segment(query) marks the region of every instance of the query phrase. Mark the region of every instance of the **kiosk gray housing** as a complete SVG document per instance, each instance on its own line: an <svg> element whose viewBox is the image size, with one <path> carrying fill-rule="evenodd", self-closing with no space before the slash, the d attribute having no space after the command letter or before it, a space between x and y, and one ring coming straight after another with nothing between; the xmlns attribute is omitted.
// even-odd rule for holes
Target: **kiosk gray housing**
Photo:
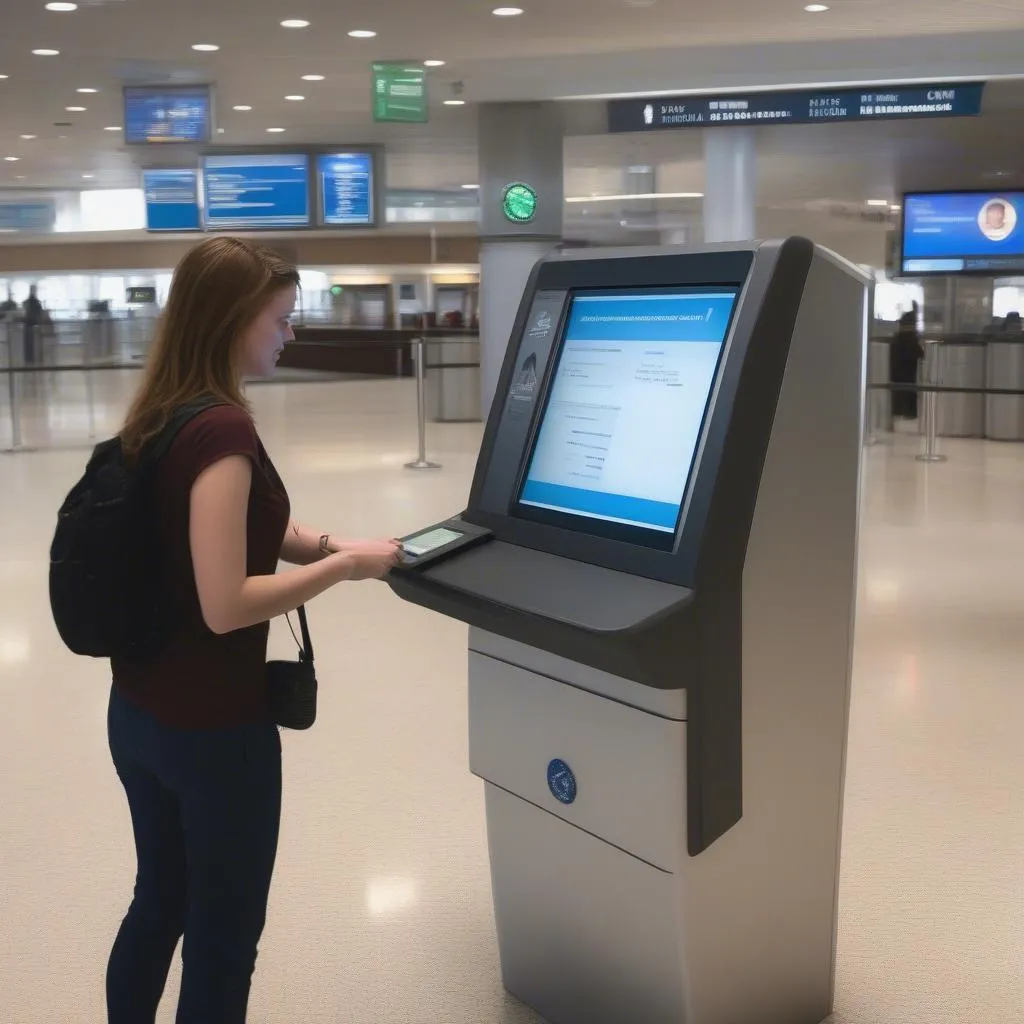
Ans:
<svg viewBox="0 0 1024 1024"><path fill-rule="evenodd" d="M467 510L444 525L452 540L396 569L389 582L401 597L469 623L470 770L484 778L495 907L504 981L509 990L556 1024L815 1024L832 1012L838 872L855 596L867 281L852 265L800 238L783 241L688 249L599 250L559 254L537 264L522 302L484 438ZM519 496L549 392L573 296L594 289L649 289L690 286L736 288L738 292L674 536L659 548L620 530L524 511ZM573 780L566 794L557 775L564 767Z"/></svg>

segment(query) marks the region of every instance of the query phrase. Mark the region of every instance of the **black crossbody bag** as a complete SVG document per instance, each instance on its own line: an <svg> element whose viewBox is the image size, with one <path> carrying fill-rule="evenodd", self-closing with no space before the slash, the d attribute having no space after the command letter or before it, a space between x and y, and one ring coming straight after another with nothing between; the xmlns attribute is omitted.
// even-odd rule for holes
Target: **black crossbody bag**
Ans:
<svg viewBox="0 0 1024 1024"><path fill-rule="evenodd" d="M318 686L315 671L313 650L304 607L297 608L301 637L301 643L298 661L272 660L267 663L271 713L276 724L284 728L296 730L308 730L316 720Z"/></svg>

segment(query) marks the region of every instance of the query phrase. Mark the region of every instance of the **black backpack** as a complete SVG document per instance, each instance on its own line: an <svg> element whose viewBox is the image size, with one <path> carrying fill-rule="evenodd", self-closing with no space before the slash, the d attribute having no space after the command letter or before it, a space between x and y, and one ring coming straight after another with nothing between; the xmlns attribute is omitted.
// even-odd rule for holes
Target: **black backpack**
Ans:
<svg viewBox="0 0 1024 1024"><path fill-rule="evenodd" d="M144 658L157 652L168 634L169 619L160 578L158 549L154 533L155 512L151 485L157 463L166 454L179 431L198 414L222 402L206 394L179 408L158 436L147 443L134 466L126 466L119 437L96 445L83 476L63 501L50 551L49 588L52 614L62 640L73 653L87 656Z"/></svg>

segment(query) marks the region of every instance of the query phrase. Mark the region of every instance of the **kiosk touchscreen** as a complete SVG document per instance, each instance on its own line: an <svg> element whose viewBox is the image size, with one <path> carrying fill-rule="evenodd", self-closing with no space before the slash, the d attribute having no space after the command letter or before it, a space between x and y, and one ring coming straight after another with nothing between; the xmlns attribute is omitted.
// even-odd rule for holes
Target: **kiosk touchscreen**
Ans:
<svg viewBox="0 0 1024 1024"><path fill-rule="evenodd" d="M399 596L469 623L470 767L484 782L497 930L505 985L554 1024L817 1024L832 1011L838 865L855 585L867 283L860 271L802 238L699 249L599 250L555 255L535 267L513 329L465 512L408 536L390 583Z"/></svg>

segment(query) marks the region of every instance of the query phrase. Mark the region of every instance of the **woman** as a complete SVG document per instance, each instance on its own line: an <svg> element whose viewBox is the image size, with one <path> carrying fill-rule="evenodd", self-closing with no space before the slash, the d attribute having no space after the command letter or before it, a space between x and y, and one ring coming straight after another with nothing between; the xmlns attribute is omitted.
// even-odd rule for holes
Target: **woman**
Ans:
<svg viewBox="0 0 1024 1024"><path fill-rule="evenodd" d="M918 381L919 364L924 355L924 351L916 325L917 320L915 312L908 312L901 317L896 335L890 344L890 379L893 384L917 385ZM916 390L897 389L892 392L892 403L893 415L897 418L918 419L918 394Z"/></svg>
<svg viewBox="0 0 1024 1024"><path fill-rule="evenodd" d="M108 722L110 749L131 810L138 861L134 898L114 945L106 975L109 1024L152 1024L178 939L185 935L177 1024L243 1024L276 852L281 804L281 746L269 709L265 666L269 620L291 611L340 581L380 578L398 561L395 541L340 542L291 521L288 495L259 439L242 392L243 377L270 375L285 344L293 338L289 319L297 299L298 270L267 248L232 238L212 238L192 250L178 266L145 379L120 435L127 460L160 431L175 409L198 396L211 393L222 403L199 414L182 429L157 467L153 482L164 586L173 615L174 640L156 657L141 664L115 659ZM275 575L279 558L301 568Z"/></svg>

